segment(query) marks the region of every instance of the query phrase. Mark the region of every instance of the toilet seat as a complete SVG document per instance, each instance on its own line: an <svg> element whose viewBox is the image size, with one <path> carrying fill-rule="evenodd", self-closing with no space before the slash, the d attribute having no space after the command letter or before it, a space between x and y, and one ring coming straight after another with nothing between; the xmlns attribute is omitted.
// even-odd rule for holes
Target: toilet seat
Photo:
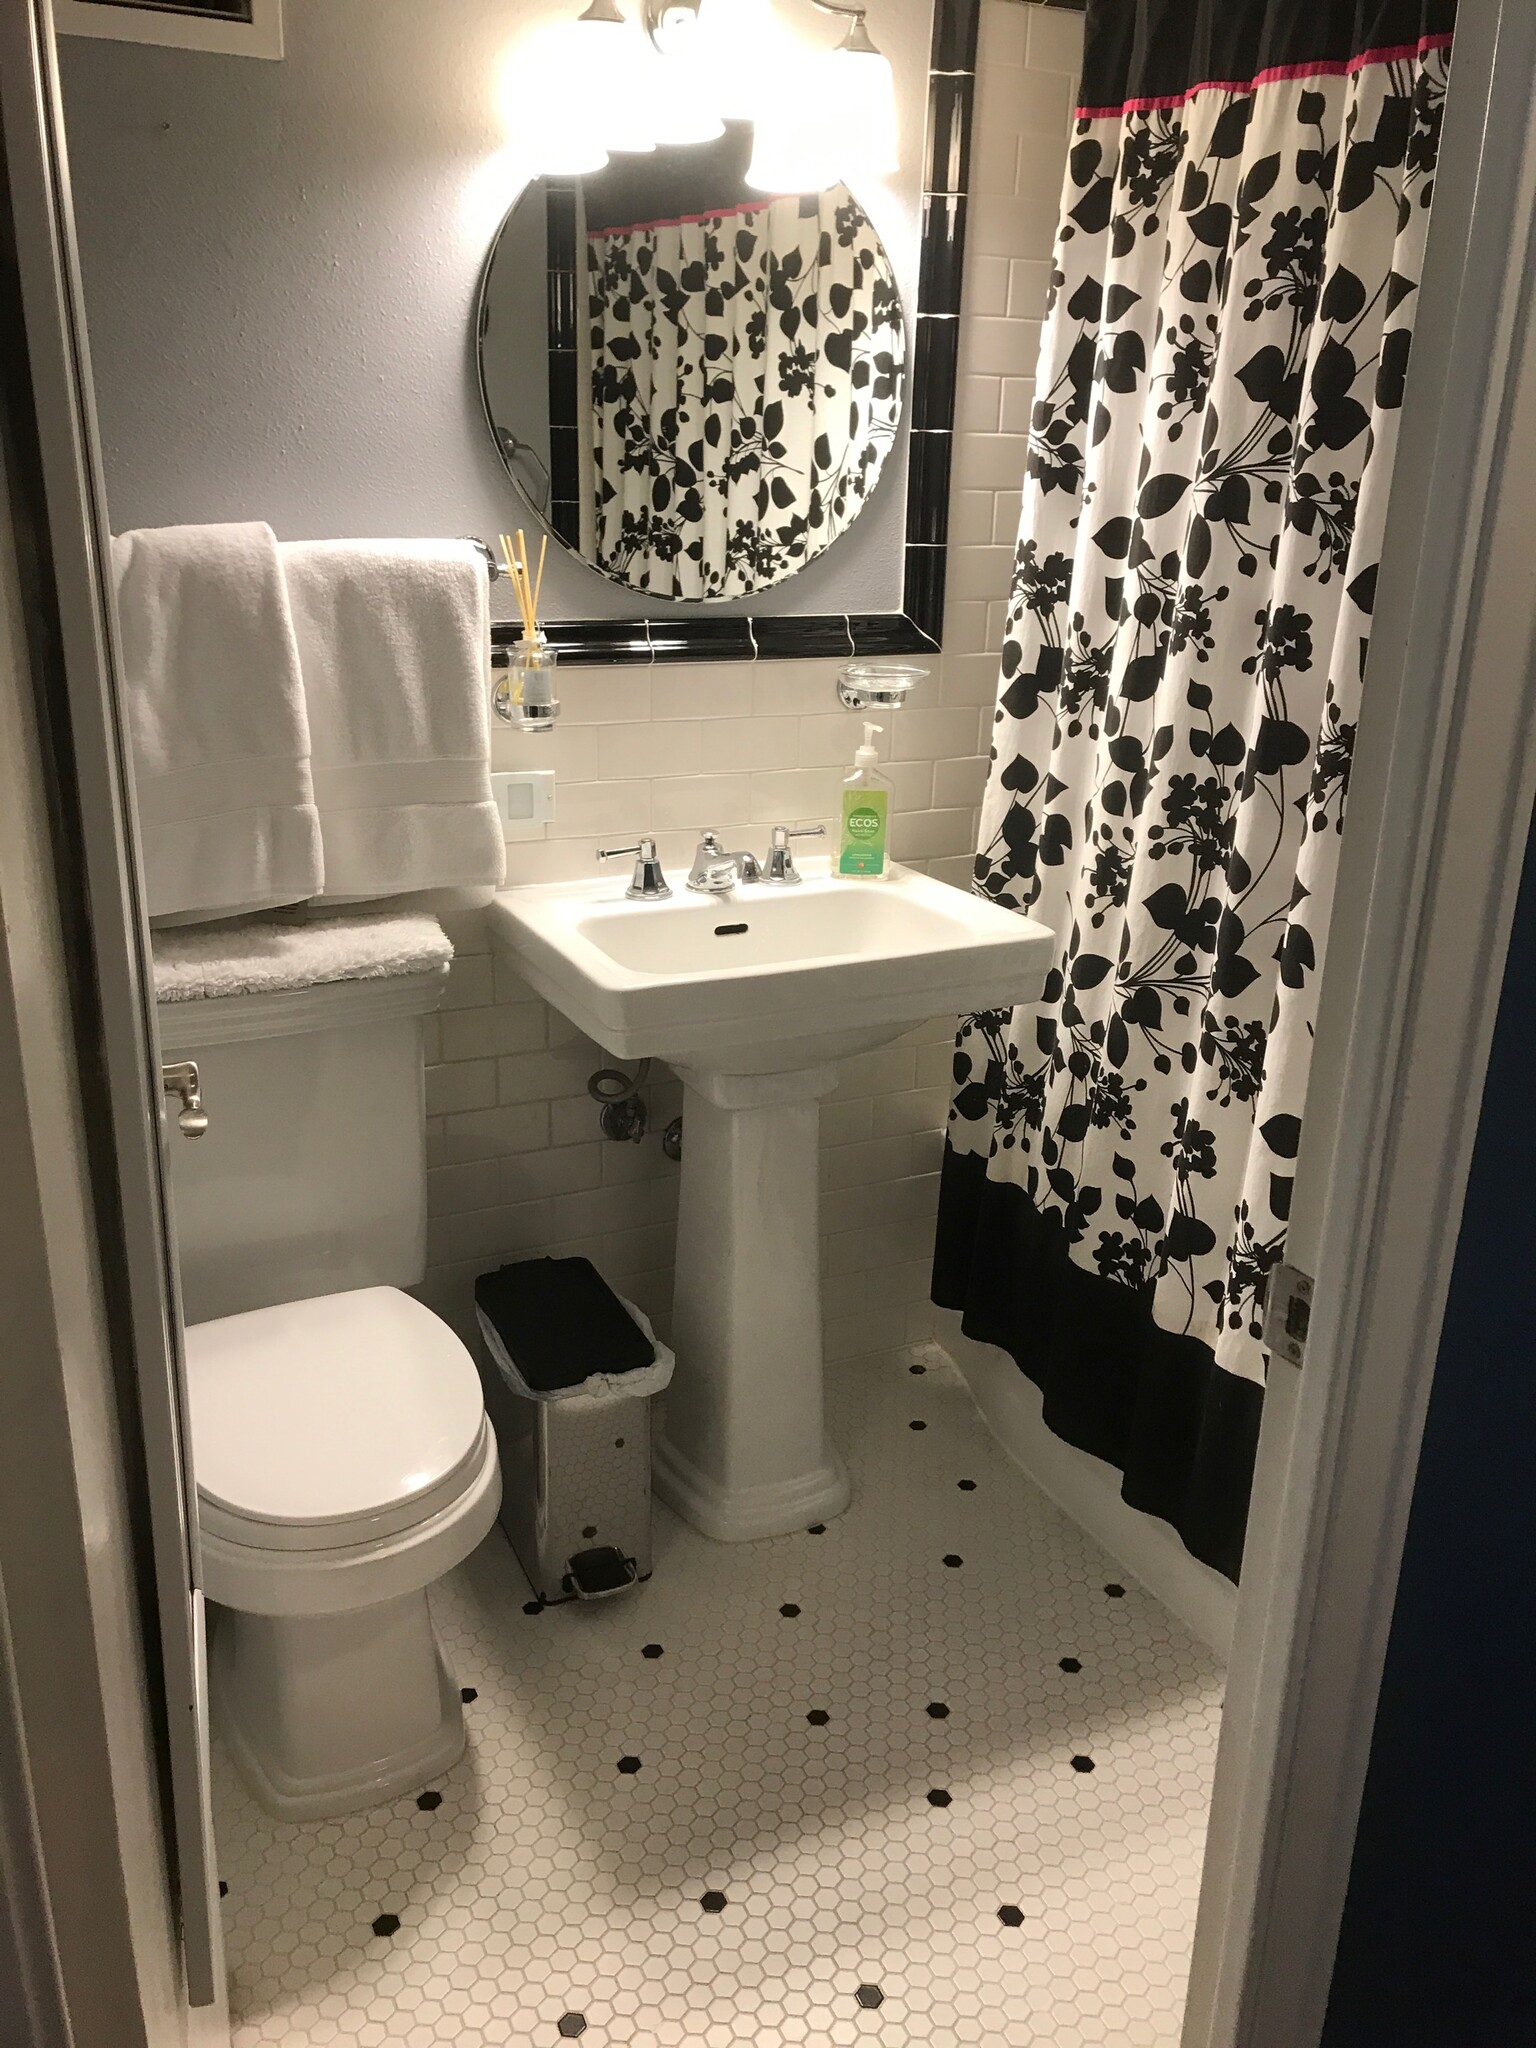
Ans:
<svg viewBox="0 0 1536 2048"><path fill-rule="evenodd" d="M186 1357L205 1591L217 1604L266 1615L338 1614L423 1587L461 1561L489 1530L499 1504L499 1471L478 1377L468 1351L439 1317L395 1288L377 1287L282 1304L188 1327Z"/></svg>
<svg viewBox="0 0 1536 2048"><path fill-rule="evenodd" d="M388 1536L425 1521L463 1492L483 1455L486 1424L478 1375L464 1345L436 1315L396 1288L375 1287L277 1305L190 1327L185 1338L194 1456L202 1528L250 1547L302 1551L345 1548Z"/></svg>

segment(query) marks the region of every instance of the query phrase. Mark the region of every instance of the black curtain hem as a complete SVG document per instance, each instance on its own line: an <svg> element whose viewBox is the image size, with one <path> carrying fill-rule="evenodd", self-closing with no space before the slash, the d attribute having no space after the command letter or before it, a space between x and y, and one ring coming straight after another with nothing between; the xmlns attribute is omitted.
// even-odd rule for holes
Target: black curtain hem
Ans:
<svg viewBox="0 0 1536 2048"><path fill-rule="evenodd" d="M934 1303L961 1312L966 1336L1002 1348L1042 1393L1044 1421L1057 1437L1119 1468L1126 1504L1171 1523L1191 1555L1235 1582L1239 1575L1263 1398L1261 1386L1223 1370L1204 1341L1160 1329L1144 1296L1074 1264L1060 1219L1036 1208L1021 1185L989 1179L985 1154L959 1154L945 1145L932 1289Z"/></svg>

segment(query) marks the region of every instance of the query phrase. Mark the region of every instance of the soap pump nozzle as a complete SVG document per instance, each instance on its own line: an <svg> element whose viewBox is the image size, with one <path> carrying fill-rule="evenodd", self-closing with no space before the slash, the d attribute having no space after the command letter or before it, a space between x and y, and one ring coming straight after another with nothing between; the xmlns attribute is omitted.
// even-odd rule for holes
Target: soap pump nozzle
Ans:
<svg viewBox="0 0 1536 2048"><path fill-rule="evenodd" d="M864 724L864 742L855 751L855 769L874 768L878 761L878 750L874 742L875 736L883 733L884 727L867 720Z"/></svg>

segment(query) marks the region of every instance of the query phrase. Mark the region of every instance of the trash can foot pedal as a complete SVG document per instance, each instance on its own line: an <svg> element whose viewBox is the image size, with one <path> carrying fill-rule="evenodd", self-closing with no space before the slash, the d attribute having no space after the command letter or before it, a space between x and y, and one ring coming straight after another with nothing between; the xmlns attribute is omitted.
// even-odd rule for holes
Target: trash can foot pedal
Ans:
<svg viewBox="0 0 1536 2048"><path fill-rule="evenodd" d="M637 1562L613 1546L602 1546L577 1553L570 1557L562 1582L564 1590L582 1600L603 1599L625 1591L638 1582Z"/></svg>

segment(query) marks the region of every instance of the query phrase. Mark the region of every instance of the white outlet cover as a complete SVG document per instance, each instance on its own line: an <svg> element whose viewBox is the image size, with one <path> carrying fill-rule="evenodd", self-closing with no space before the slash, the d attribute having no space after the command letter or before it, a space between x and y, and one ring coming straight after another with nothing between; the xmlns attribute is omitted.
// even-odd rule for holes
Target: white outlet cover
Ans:
<svg viewBox="0 0 1536 2048"><path fill-rule="evenodd" d="M541 837L545 827L553 815L555 774L553 770L521 770L492 773L491 778L492 792L508 838Z"/></svg>

